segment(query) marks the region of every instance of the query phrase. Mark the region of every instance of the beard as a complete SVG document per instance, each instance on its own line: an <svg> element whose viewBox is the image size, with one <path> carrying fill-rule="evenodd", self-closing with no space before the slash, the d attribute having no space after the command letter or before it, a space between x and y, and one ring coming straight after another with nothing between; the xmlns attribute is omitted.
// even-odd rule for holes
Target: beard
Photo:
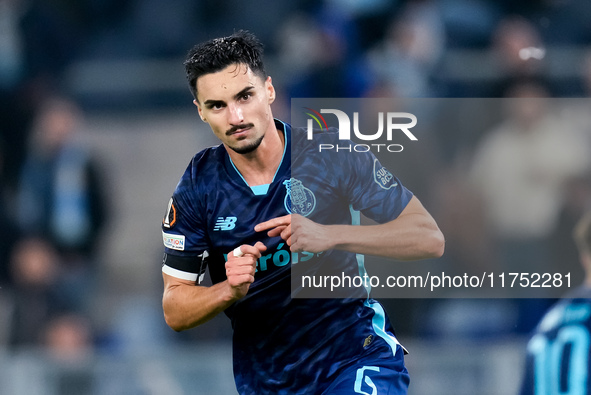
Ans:
<svg viewBox="0 0 591 395"><path fill-rule="evenodd" d="M260 145L264 137L264 135L256 139L256 140L245 146L239 147L234 147L230 146L229 148L230 148L235 152L239 154L247 154L252 152L256 150Z"/></svg>

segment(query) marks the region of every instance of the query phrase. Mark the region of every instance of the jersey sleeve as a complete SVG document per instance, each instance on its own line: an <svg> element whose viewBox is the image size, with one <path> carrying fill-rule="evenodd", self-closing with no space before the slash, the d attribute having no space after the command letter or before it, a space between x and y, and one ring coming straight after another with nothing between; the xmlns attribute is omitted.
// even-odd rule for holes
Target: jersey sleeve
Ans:
<svg viewBox="0 0 591 395"><path fill-rule="evenodd" d="M406 206L413 196L412 192L403 186L400 180L385 167L380 162L371 152L344 154L345 162L342 166L346 169L344 179L344 189L353 209L361 212L366 216L381 224L396 219Z"/></svg>
<svg viewBox="0 0 591 395"><path fill-rule="evenodd" d="M164 256L161 270L168 275L187 280L200 282L206 269L209 254L208 249L209 244L205 232L204 219L199 208L198 199L195 193L197 189L191 176L191 166L189 166L169 201L165 215L161 225L164 248Z"/></svg>

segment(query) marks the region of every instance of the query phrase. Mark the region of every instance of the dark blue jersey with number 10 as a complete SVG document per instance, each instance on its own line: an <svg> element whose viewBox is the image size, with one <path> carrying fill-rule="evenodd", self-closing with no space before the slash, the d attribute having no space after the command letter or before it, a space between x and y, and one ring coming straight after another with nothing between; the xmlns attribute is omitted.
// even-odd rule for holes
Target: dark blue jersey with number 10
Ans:
<svg viewBox="0 0 591 395"><path fill-rule="evenodd" d="M356 224L360 212L382 224L397 218L412 197L411 193L369 153L318 153L318 142L338 143L338 135L335 131L322 133L308 141L305 130L295 129L280 121L276 121L276 128L284 134L286 142L282 161L272 182L268 185L248 186L222 145L203 150L194 157L180 181L169 203L162 227L165 250L163 272L179 278L198 281L208 267L213 284L226 280L224 264L227 254L237 246L261 241L269 248L258 261L255 279L247 295L225 311L233 326L233 360L236 385L240 394L320 394L346 368L369 357L391 360L401 347L394 336L392 327L381 305L363 293L344 293L349 298L314 299L292 297L292 270L309 275L329 273L339 275L358 276L364 273L363 260L354 253L332 250L319 253L291 253L284 240L267 236L266 232L255 233L254 226L260 222L293 213L322 224Z"/></svg>
<svg viewBox="0 0 591 395"><path fill-rule="evenodd" d="M591 288L581 288L568 298L560 301L546 313L528 343L527 350L526 371L521 391L522 395L567 394L576 395L586 395L591 394L590 361L591 343Z"/></svg>

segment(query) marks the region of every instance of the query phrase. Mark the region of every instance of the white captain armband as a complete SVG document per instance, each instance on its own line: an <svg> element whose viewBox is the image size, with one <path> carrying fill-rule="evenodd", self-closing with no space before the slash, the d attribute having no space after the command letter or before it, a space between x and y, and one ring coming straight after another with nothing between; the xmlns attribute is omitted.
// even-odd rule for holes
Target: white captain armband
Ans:
<svg viewBox="0 0 591 395"><path fill-rule="evenodd" d="M177 278L196 282L198 284L202 282L205 274L207 264L206 259L208 256L208 252L206 251L201 254L196 256L179 256L166 253L164 255L162 263L162 272L166 274Z"/></svg>

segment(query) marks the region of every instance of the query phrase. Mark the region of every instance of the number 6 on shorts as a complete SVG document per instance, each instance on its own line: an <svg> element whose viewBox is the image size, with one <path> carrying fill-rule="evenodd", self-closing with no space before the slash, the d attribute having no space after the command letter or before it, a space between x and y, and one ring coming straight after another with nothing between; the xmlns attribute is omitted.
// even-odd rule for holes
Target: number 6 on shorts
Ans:
<svg viewBox="0 0 591 395"><path fill-rule="evenodd" d="M354 385L354 389L355 393L367 395L377 395L377 389L370 377L365 375L365 371L368 370L379 372L381 370L377 367L373 366L365 366L358 369L356 375L356 380ZM372 389L371 393L366 392L361 389L363 382ZM366 378L363 380L364 376Z"/></svg>

